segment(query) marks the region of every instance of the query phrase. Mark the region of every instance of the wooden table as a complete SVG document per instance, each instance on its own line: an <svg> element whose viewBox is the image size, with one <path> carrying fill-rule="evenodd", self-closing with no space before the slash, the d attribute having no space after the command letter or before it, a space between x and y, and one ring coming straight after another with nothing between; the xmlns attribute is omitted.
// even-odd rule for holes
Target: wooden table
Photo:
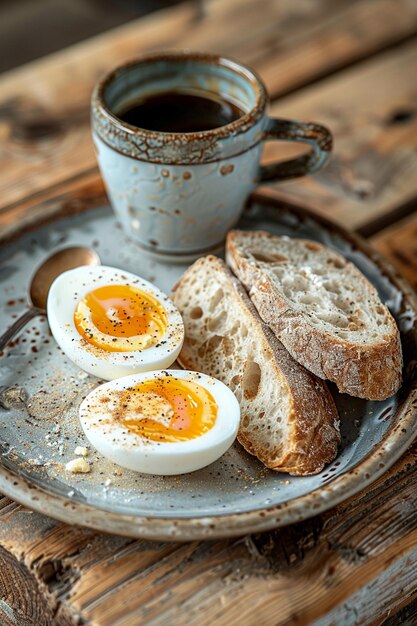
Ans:
<svg viewBox="0 0 417 626"><path fill-rule="evenodd" d="M0 81L0 228L12 233L16 222L29 224L60 211L75 212L104 200L89 133L89 99L92 85L105 70L143 50L162 48L194 48L231 54L257 68L271 92L273 114L327 123L335 135L335 154L328 168L311 179L297 180L263 191L287 203L311 207L364 234L417 287L417 167L417 0L209 0L203 7L188 2L138 21L4 75ZM417 624L417 443L390 471L363 492L325 514L275 532L234 540L179 545L134 541L66 525L27 510L0 495L0 625L94 624L98 626L183 625L349 626L355 624L394 626ZM266 150L265 159L286 156L287 151L273 143Z"/></svg>

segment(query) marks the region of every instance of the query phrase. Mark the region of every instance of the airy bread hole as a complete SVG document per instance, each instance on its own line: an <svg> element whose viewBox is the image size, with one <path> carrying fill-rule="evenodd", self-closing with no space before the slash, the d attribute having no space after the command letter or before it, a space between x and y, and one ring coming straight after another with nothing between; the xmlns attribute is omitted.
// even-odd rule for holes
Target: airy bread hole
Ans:
<svg viewBox="0 0 417 626"><path fill-rule="evenodd" d="M223 298L224 294L223 289L219 288L212 297L209 304L209 312L213 312Z"/></svg>
<svg viewBox="0 0 417 626"><path fill-rule="evenodd" d="M333 257L327 259L327 264L332 265L336 268L339 269L343 269L341 268L345 267L346 263L340 259L334 258Z"/></svg>
<svg viewBox="0 0 417 626"><path fill-rule="evenodd" d="M306 249L313 251L318 251L321 249L320 245L314 242L307 242L304 244Z"/></svg>
<svg viewBox="0 0 417 626"><path fill-rule="evenodd" d="M254 259L258 261L267 263L280 262L288 261L288 260L285 256L275 253L266 253L255 251L257 252L252 252L252 255Z"/></svg>
<svg viewBox="0 0 417 626"><path fill-rule="evenodd" d="M237 323L236 321L230 330L229 330L228 334L229 336L233 336L238 330L240 326L240 324L238 320Z"/></svg>
<svg viewBox="0 0 417 626"><path fill-rule="evenodd" d="M210 331L216 331L226 320L227 316L227 312L223 310L217 317L211 319L208 323L208 327Z"/></svg>
<svg viewBox="0 0 417 626"><path fill-rule="evenodd" d="M236 386L237 385L239 384L240 380L240 376L238 375L234 375L231 380L231 383Z"/></svg>
<svg viewBox="0 0 417 626"><path fill-rule="evenodd" d="M246 338L248 334L248 330L245 325L242 324L241 327L241 336L242 338Z"/></svg>
<svg viewBox="0 0 417 626"><path fill-rule="evenodd" d="M280 279L281 279L285 271L285 267L281 266L276 266L270 269L270 274L272 274L272 276L277 276L279 280Z"/></svg>
<svg viewBox="0 0 417 626"><path fill-rule="evenodd" d="M361 327L365 325L357 314L352 314L348 316L348 320L349 322L354 324L358 327Z"/></svg>
<svg viewBox="0 0 417 626"><path fill-rule="evenodd" d="M304 304L310 305L316 303L316 298L313 296L308 294L304 294L300 296L299 301L300 302Z"/></svg>
<svg viewBox="0 0 417 626"><path fill-rule="evenodd" d="M223 337L218 335L214 335L199 347L198 352L199 357L205 357L206 355L216 351L223 339Z"/></svg>
<svg viewBox="0 0 417 626"><path fill-rule="evenodd" d="M203 311L201 307L197 306L192 309L191 310L189 314L190 318L193 319L199 319L202 317L203 313Z"/></svg>
<svg viewBox="0 0 417 626"><path fill-rule="evenodd" d="M291 277L288 276L282 286L284 292L287 297L291 297L291 293L295 291L296 292L307 292L311 287L310 282L307 277L299 274Z"/></svg>
<svg viewBox="0 0 417 626"><path fill-rule="evenodd" d="M326 274L326 269L323 267L315 267L312 271L313 274L318 276L322 276Z"/></svg>
<svg viewBox="0 0 417 626"><path fill-rule="evenodd" d="M334 300L334 302L335 306L344 313L348 315L351 311L351 306L348 301L341 299L343 298L338 298ZM351 315L352 319L355 316Z"/></svg>
<svg viewBox="0 0 417 626"><path fill-rule="evenodd" d="M323 282L323 286L326 291L330 293L336 294L340 294L340 287L338 284L333 281L328 281L324 283Z"/></svg>
<svg viewBox="0 0 417 626"><path fill-rule="evenodd" d="M245 367L242 379L242 385L244 397L247 399L255 399L258 393L261 380L261 369L258 363L254 361L248 361Z"/></svg>
<svg viewBox="0 0 417 626"><path fill-rule="evenodd" d="M226 335L223 339L223 349L225 356L229 356L233 353L234 349L234 342L228 338Z"/></svg>
<svg viewBox="0 0 417 626"><path fill-rule="evenodd" d="M346 317L337 313L333 312L324 312L320 314L320 318L323 322L327 322L335 327L335 332L338 332L338 330L345 330L349 327L349 323Z"/></svg>

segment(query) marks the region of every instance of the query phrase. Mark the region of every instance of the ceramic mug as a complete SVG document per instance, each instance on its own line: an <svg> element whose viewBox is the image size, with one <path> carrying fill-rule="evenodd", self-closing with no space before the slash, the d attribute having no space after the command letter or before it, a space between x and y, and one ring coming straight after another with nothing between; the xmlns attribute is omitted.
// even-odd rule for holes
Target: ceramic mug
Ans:
<svg viewBox="0 0 417 626"><path fill-rule="evenodd" d="M263 82L252 70L233 60L215 55L184 52L150 54L118 67L98 83L92 96L92 127L98 162L112 205L126 232L144 248L163 255L184 258L209 251L222 243L228 230L237 223L249 194L257 185L296 177L317 171L327 161L333 141L328 130L320 125L290 120L272 119L267 116L268 96ZM228 124L206 131L181 133L159 132L139 128L122 121L118 116L129 104L161 92L179 90L190 89L223 97L234 102L243 112L242 116ZM261 166L259 162L264 140L296 141L309 144L311 148L309 153L287 161Z"/></svg>

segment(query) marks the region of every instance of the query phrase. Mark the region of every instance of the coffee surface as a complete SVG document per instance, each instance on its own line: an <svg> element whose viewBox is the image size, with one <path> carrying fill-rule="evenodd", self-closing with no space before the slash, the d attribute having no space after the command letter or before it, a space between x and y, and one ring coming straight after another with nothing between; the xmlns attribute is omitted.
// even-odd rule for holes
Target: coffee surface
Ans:
<svg viewBox="0 0 417 626"><path fill-rule="evenodd" d="M199 95L183 91L170 91L151 95L141 100L130 104L117 114L120 119L129 124L147 130L163 132L185 133L198 132L215 129L230 123L242 116L245 112L233 103L219 96L215 97L210 94Z"/></svg>

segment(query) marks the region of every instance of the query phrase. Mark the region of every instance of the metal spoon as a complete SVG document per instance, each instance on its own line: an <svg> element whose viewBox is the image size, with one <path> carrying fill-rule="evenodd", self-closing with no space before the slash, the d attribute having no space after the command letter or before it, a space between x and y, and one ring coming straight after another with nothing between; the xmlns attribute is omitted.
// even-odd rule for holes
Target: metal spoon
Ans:
<svg viewBox="0 0 417 626"><path fill-rule="evenodd" d="M0 351L4 349L9 342L21 329L25 325L33 318L39 315L45 315L47 299L50 287L56 277L63 272L76 267L84 265L100 265L100 258L94 251L88 248L75 246L64 248L54 253L45 260L36 270L33 275L30 283L28 295L29 309L22 314L4 333L0 338Z"/></svg>

